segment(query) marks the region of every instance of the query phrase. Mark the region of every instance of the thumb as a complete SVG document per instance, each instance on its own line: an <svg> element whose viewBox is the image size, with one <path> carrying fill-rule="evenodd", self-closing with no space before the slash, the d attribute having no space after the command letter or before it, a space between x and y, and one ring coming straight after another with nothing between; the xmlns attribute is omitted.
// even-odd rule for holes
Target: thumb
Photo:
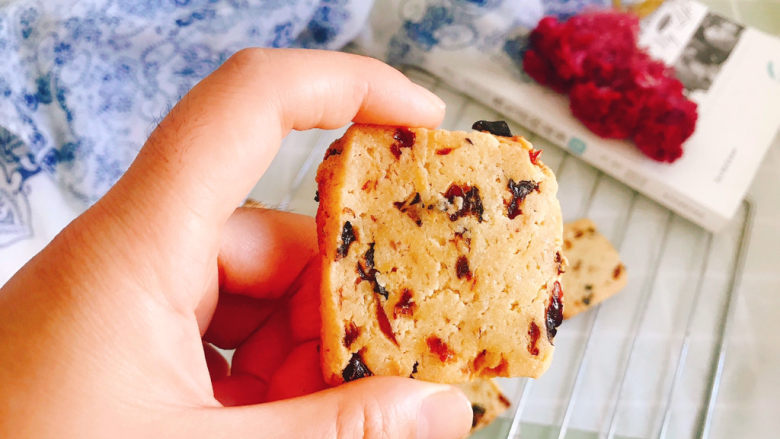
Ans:
<svg viewBox="0 0 780 439"><path fill-rule="evenodd" d="M208 438L219 437L242 438L248 437L281 438L301 437L312 438L384 438L454 439L465 437L469 432L473 415L469 402L460 390L450 386L394 377L372 377L358 380L338 387L302 397L272 403L250 406L198 410L185 428L190 431L177 430L190 438Z"/></svg>

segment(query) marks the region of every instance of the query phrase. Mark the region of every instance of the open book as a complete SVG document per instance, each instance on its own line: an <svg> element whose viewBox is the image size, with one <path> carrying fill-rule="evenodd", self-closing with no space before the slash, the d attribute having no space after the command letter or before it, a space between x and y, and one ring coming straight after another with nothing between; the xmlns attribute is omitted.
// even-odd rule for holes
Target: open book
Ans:
<svg viewBox="0 0 780 439"><path fill-rule="evenodd" d="M523 73L521 64L529 30L509 25L522 22L505 11L488 11L477 17L473 11L436 11L432 9L407 13L403 8L395 15L376 11L370 20L383 23L374 27L371 35L358 40L358 47L367 53L385 58L391 62L414 64L440 77L462 92L488 105L555 144L568 149L592 165L703 227L716 232L734 216L780 124L780 40L712 13L702 4L687 0L667 0L649 16L643 19L640 42L653 56L674 67L690 98L698 104L699 117L695 133L685 143L683 156L673 164L658 163L644 156L629 142L599 138L572 116L567 97L537 84ZM389 51L373 50L390 46ZM443 19L435 14L449 14ZM399 20L390 25L387 20Z"/></svg>

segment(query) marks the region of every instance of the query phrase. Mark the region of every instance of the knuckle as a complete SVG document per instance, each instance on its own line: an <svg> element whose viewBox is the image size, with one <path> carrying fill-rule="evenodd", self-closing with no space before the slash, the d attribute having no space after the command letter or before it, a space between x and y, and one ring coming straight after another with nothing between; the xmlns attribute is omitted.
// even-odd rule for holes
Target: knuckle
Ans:
<svg viewBox="0 0 780 439"><path fill-rule="evenodd" d="M336 437L340 439L355 439L359 438L370 439L382 439L396 437L394 434L395 429L382 405L374 398L369 397L361 400L360 404L356 404L352 402L346 401L339 406L335 424Z"/></svg>
<svg viewBox="0 0 780 439"><path fill-rule="evenodd" d="M224 65L227 69L242 71L256 69L258 65L260 65L268 61L269 54L267 49L252 47L254 48L245 48L238 51L228 58Z"/></svg>
<svg viewBox="0 0 780 439"><path fill-rule="evenodd" d="M373 57L368 57L368 62L370 67L378 69L383 69L394 70L388 64L381 60Z"/></svg>

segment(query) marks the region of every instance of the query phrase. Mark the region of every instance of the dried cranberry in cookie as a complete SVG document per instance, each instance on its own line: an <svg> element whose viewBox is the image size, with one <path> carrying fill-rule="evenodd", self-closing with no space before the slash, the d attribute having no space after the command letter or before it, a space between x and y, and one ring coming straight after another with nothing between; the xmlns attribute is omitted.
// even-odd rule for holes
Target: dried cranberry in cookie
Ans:
<svg viewBox="0 0 780 439"><path fill-rule="evenodd" d="M531 162L531 163L536 164L542 152L541 150L529 150L529 158Z"/></svg>
<svg viewBox="0 0 780 439"><path fill-rule="evenodd" d="M405 214L418 226L422 226L421 213L422 206L419 205L421 200L419 192L415 192L414 195L411 195L402 201L397 201L393 203L393 206Z"/></svg>
<svg viewBox="0 0 780 439"><path fill-rule="evenodd" d="M538 326L535 322L531 322L528 331L528 335L530 340L528 344L528 350L531 355L539 355L539 350L537 344L540 334L540 330Z"/></svg>
<svg viewBox="0 0 780 439"><path fill-rule="evenodd" d="M345 334L343 339L343 343L345 347L349 348L352 344L357 338L360 334L360 329L353 322L349 322L345 328Z"/></svg>
<svg viewBox="0 0 780 439"><path fill-rule="evenodd" d="M561 286L559 282L555 281L551 290L549 302L546 312L545 320L547 332L547 337L552 345L554 337L557 333L557 329L563 321L563 294Z"/></svg>
<svg viewBox="0 0 780 439"><path fill-rule="evenodd" d="M369 281L372 286L373 291L386 299L388 298L388 292L378 279L379 272L375 267L374 261L375 243L373 242L369 244L369 248L364 255L362 264L358 261L357 269L360 279Z"/></svg>
<svg viewBox="0 0 780 439"><path fill-rule="evenodd" d="M507 215L511 220L522 213L520 206L528 195L533 191L538 191L538 184L532 181L524 180L516 182L510 178L508 182L507 187L511 195L510 199L507 203Z"/></svg>
<svg viewBox="0 0 780 439"><path fill-rule="evenodd" d="M476 186L460 185L452 183L448 188L443 195L451 205L455 206L455 211L449 214L450 221L455 221L459 218L468 215L473 215L482 223L484 210L479 190Z"/></svg>
<svg viewBox="0 0 780 439"><path fill-rule="evenodd" d="M410 148L414 145L415 141L415 133L407 128L397 128L393 135L394 142L390 146L391 151L396 159L399 159L402 153L401 148Z"/></svg>
<svg viewBox="0 0 780 439"><path fill-rule="evenodd" d="M346 221L343 226L341 234L341 243L336 253L338 260L346 256L349 250L350 245L356 240L356 237L354 231L350 222Z"/></svg>
<svg viewBox="0 0 780 439"><path fill-rule="evenodd" d="M480 422L485 413L485 408L482 406L478 404L472 404L472 411L473 415L472 420L472 428L476 427Z"/></svg>
<svg viewBox="0 0 780 439"><path fill-rule="evenodd" d="M461 278L465 277L467 280L471 280L472 274L469 268L467 256L460 256L456 263L456 272L457 278Z"/></svg>
<svg viewBox="0 0 780 439"><path fill-rule="evenodd" d="M404 289L400 299L395 305L393 314L394 318L398 318L398 316L406 316L411 317L414 313L416 306L413 300L412 293L409 289Z"/></svg>
<svg viewBox="0 0 780 439"><path fill-rule="evenodd" d="M439 337L432 336L427 338L426 343L431 353L435 354L439 359L440 361L445 362L450 361L454 356L454 354L446 343L442 341Z"/></svg>

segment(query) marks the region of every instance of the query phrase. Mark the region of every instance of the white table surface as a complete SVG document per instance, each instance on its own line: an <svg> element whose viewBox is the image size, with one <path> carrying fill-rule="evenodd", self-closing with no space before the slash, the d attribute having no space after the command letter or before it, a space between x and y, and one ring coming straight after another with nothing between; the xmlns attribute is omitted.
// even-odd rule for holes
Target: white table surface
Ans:
<svg viewBox="0 0 780 439"><path fill-rule="evenodd" d="M738 288L739 298L735 312L734 327L728 341L729 349L721 394L713 427L713 437L720 438L750 437L755 438L780 437L780 316L780 136L776 136L774 144L768 153L749 191L755 210L755 217L742 281ZM780 35L780 0L702 0L716 11L775 35Z"/></svg>
<svg viewBox="0 0 780 439"><path fill-rule="evenodd" d="M772 438L780 436L780 135L768 153L749 191L755 210L755 215L743 277L737 291L739 295L734 317L734 325L728 340L728 353L720 396L716 411L712 438Z"/></svg>

